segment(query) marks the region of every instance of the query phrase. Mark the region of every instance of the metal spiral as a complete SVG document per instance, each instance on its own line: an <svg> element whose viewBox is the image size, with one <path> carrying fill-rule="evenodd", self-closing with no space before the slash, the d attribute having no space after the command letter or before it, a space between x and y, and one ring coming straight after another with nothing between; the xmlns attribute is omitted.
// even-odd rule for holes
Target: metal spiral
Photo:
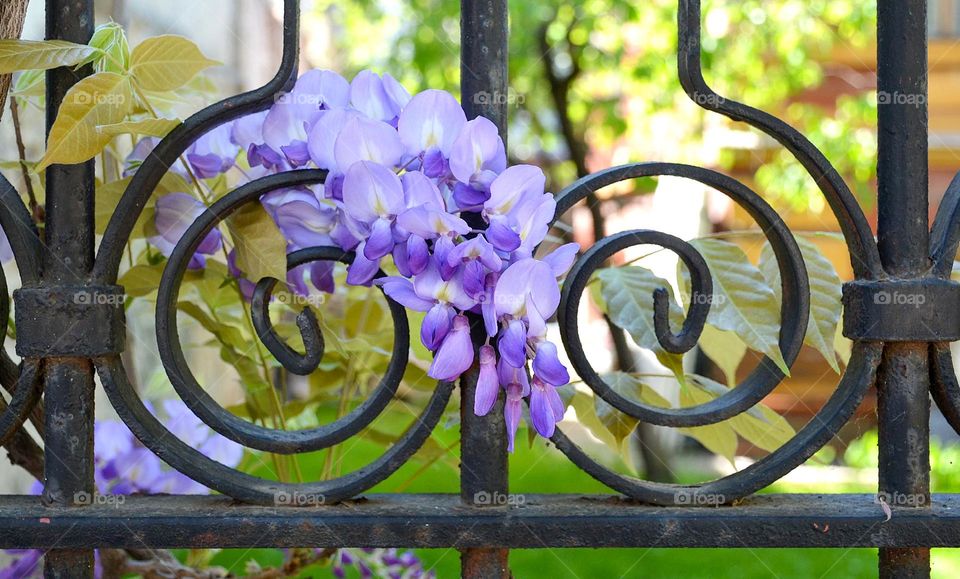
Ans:
<svg viewBox="0 0 960 579"><path fill-rule="evenodd" d="M608 385L590 365L578 334L577 311L590 276L616 253L634 245L653 244L675 252L690 272L693 292L710 297L710 272L691 245L662 233L646 230L632 230L599 241L576 261L564 285L558 317L561 338L574 369L595 394L618 410L638 420L662 426L693 427L714 424L741 414L763 400L786 376L767 356L744 381L720 397L699 405L674 409L656 407L625 398ZM701 485L683 486L654 483L616 473L593 460L558 429L552 440L574 463L604 484L633 498L656 504L690 504L690 495L708 493L721 502L732 502L767 486L809 458L824 445L850 417L874 381L882 350L881 343L856 343L850 361L836 391L819 413L784 446L739 472ZM799 132L774 116L716 94L703 79L700 57L700 0L679 0L678 75L687 94L698 106L746 123L776 139L804 166L824 195L839 222L849 250L856 279L880 279L885 277L869 225L848 187L823 154ZM782 293L779 346L788 368L793 365L802 345L809 317L810 288L803 259L793 235L775 210L753 191L732 178L704 168L672 163L637 163L609 169L584 177L558 194L555 221L583 198L608 185L640 177L668 176L692 179L725 194L752 216L771 245L778 263ZM709 299L693 299L680 334L672 335L667 318L665 287L654 294L654 323L659 344L667 352L684 353L694 346L709 312ZM960 402L960 387L956 387L956 398Z"/></svg>

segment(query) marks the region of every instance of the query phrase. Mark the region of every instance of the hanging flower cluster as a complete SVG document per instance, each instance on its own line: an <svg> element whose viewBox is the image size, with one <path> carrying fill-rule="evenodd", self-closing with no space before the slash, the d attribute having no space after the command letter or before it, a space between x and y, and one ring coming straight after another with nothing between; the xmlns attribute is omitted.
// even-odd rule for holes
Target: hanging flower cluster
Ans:
<svg viewBox="0 0 960 579"><path fill-rule="evenodd" d="M555 212L554 196L545 192L545 176L539 168L528 165L506 166L505 148L496 126L483 116L468 121L458 101L446 91L426 90L412 97L391 75L362 71L350 82L333 72L316 69L301 76L291 92L279 96L269 110L213 129L191 146L182 162L171 169L207 180L243 164L244 180L303 167L327 169L326 184L275 191L260 200L286 239L289 251L324 244L355 251L356 258L347 270L348 285L379 284L388 296L410 309L425 312L420 339L435 356L427 374L438 380L454 381L475 363L468 313L481 321L487 338L479 353L480 374L474 411L481 416L491 411L501 390L505 391L507 428L512 449L524 398L529 397L531 420L538 433L549 438L565 409L556 389L570 381L555 345L546 339L546 321L554 315L560 301L559 279L570 268L579 246L567 244L537 259L533 250L544 240ZM153 244L167 256L205 205L190 195L175 193L158 199ZM333 291L332 263L316 262L289 271L288 282L294 292L309 293L306 278L321 291ZM189 266L202 269L206 256L221 250L221 235L214 229L201 243ZM233 253L228 258L231 274L241 279L241 288L248 297L256 280L244 280ZM128 160L131 170L144 159L155 142L143 142ZM388 257L397 274L373 280Z"/></svg>

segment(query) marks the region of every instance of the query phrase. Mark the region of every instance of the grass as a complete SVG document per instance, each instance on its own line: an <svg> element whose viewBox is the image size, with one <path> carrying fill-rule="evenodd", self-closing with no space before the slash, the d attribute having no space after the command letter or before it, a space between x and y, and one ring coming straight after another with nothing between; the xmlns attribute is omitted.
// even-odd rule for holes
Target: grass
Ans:
<svg viewBox="0 0 960 579"><path fill-rule="evenodd" d="M871 549L559 549L513 550L510 557L511 568L517 578L606 578L629 577L738 579L766 578L823 577L868 578L877 576L877 550ZM610 493L608 489L581 471L556 450L539 441L529 446L521 430L515 454L510 458L510 483L512 493ZM458 454L456 425L449 428L438 427L427 449L444 458L424 467L422 462L412 460L371 492L412 492L417 493L458 492ZM427 568L433 570L439 578L459 577L459 553L453 549L423 549L417 551ZM347 472L371 461L382 453L382 446L365 439L354 438L345 443L343 469ZM938 549L933 552L933 576L947 578L960 577L960 550ZM301 468L307 480L315 480L321 473L323 454L304 455ZM218 555L215 562L230 567L233 573L242 573L242 560L250 557L241 552L225 551ZM374 425L381 432L400 432L407 424L394 424L387 418ZM810 488L792 488L779 482L772 490L779 492L811 492ZM257 553L265 564L276 564L269 552ZM329 569L310 572L309 577L329 576ZM869 488L843 490L847 492L872 492ZM397 413L383 413L385 418Z"/></svg>

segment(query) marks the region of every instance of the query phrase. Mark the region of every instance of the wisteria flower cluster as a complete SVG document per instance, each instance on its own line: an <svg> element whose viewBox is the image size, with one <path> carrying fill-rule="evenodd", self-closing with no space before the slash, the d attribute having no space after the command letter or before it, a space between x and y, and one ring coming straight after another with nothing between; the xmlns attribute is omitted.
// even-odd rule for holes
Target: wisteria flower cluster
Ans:
<svg viewBox="0 0 960 579"><path fill-rule="evenodd" d="M282 190L265 195L260 201L288 242L288 252L311 246L334 245L357 255L347 271L348 285L379 285L387 295L408 308L426 313L419 337L434 356L428 375L438 380L453 381L473 365L475 356L469 314L481 322L487 339L479 352L480 371L474 412L483 416L491 411L502 389L506 397L506 424L512 449L524 398L529 397L531 420L538 433L549 438L565 409L556 389L568 383L569 374L559 359L557 346L546 339L546 321L554 315L560 300L558 280L569 269L579 247L575 244L563 245L542 258L533 257L535 248L545 239L556 209L553 196L545 191L545 176L538 167L527 165L507 166L504 145L495 124L482 116L468 121L458 101L448 92L428 89L412 97L391 75L362 71L350 83L332 71L314 70L301 75L291 92L279 96L268 111L248 116L211 131L191 146L184 158L190 172L201 178L213 178L236 167L246 179L307 167L328 170L326 184ZM167 195L158 199L153 244L167 255L205 205L186 192ZM290 270L287 282L296 293L310 292L306 280L321 291L333 291L333 265L320 261ZM206 257L221 250L222 236L214 229L201 243L189 266L202 269ZM256 280L245 280L233 252L228 257L230 270L248 297ZM147 155L154 143L146 140L127 161L131 170ZM396 274L374 279L380 269L391 263ZM173 170L188 173L183 162Z"/></svg>

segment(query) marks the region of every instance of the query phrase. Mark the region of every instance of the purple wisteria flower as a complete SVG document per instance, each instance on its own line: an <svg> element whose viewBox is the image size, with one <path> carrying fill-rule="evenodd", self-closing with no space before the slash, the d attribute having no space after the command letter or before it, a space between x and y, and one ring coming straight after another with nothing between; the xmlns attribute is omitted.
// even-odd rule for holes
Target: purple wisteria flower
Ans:
<svg viewBox="0 0 960 579"><path fill-rule="evenodd" d="M557 390L571 379L554 344L547 339L547 323L559 307L559 280L571 266L579 247L568 243L539 258L534 252L546 237L557 207L552 195L545 191L546 177L539 168L528 165L507 166L504 144L495 124L482 116L468 121L456 99L445 91L427 90L411 96L392 76L363 70L350 82L332 71L313 70L302 75L289 93L278 95L269 111L249 115L209 132L188 152L187 159L201 181L221 174L237 162L245 179L303 168L318 168L328 171L324 184L276 191L263 196L260 202L287 241L287 252L317 246L334 246L354 253L346 278L347 285L379 285L390 299L424 314L419 339L435 355L427 374L438 380L453 381L477 363L480 370L474 411L479 415L490 413L502 391L506 401L506 424L511 446L527 399L533 428L541 435L551 437L565 410ZM158 200L156 236L149 238L166 256L204 206L187 194L172 194ZM291 291L306 294L313 287L334 292L333 265L321 262L301 266L288 273L287 284ZM214 230L199 247L190 267L203 267L205 258L223 242ZM227 266L248 299L257 280L244 279L231 250ZM473 326L487 335L477 352Z"/></svg>
<svg viewBox="0 0 960 579"><path fill-rule="evenodd" d="M159 198L156 203L156 210L154 224L156 234L149 237L148 241L169 258L174 249L189 227L207 208L188 193L172 193ZM189 269L202 269L205 265L205 255L211 255L220 250L222 242L222 238L218 229L213 229L203 239L189 262Z"/></svg>

